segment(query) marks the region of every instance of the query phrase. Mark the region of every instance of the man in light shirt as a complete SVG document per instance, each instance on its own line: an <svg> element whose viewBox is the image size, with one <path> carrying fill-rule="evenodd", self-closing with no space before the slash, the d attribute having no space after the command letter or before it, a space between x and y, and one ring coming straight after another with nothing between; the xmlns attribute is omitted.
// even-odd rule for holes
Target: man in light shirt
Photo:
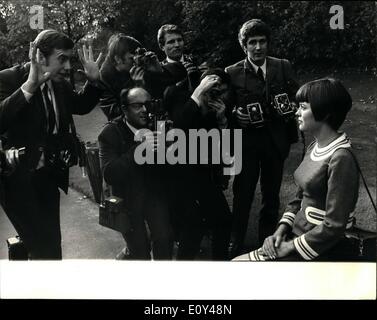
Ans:
<svg viewBox="0 0 377 320"><path fill-rule="evenodd" d="M184 86L187 81L188 82L189 90L192 91L199 85L201 73L197 65L197 63L191 55L184 54L185 48L183 33L178 26L170 24L164 24L158 31L157 38L160 49L164 52L166 57L162 62L162 65L165 72L166 79L164 79L166 86L181 82Z"/></svg>
<svg viewBox="0 0 377 320"><path fill-rule="evenodd" d="M298 140L297 131L293 109L281 115L274 104L276 96L285 94L292 103L298 87L289 61L284 59L278 59L267 55L270 43L270 29L261 19L253 19L244 23L239 32L238 39L246 58L226 68L226 72L230 75L232 85L235 95L235 108L233 114L233 127L242 129L243 133L242 146L242 172L234 178L233 188L234 197L233 202L233 238L234 244L233 255L237 255L243 252L244 240L248 224L249 213L257 183L260 177L262 197L262 208L259 215L259 243L256 247L260 246L265 238L274 231L278 219L279 199L279 194L283 173L284 162L289 153L290 145Z"/></svg>
<svg viewBox="0 0 377 320"><path fill-rule="evenodd" d="M102 91L98 84L101 55L94 61L92 48L84 46L78 53L88 81L80 92L76 93L65 79L70 68L70 59L73 54L74 42L64 34L54 30L43 30L30 45L30 63L13 67L0 72L0 131L4 149L25 147L26 153L16 168L10 175L2 176L3 191L0 196L3 208L22 240L28 252L29 259L41 259L45 260L62 259L60 220L60 196L58 188L68 192L69 167L77 163L72 114L87 114L96 106Z"/></svg>

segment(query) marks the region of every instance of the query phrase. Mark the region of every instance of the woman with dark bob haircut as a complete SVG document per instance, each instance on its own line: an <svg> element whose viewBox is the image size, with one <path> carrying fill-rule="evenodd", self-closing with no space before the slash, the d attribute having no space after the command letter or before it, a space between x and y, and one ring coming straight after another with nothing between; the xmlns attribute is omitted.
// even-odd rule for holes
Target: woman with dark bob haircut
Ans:
<svg viewBox="0 0 377 320"><path fill-rule="evenodd" d="M294 176L298 189L296 198L288 204L275 233L264 240L263 246L259 249L233 259L239 261L243 260L256 261L287 260L296 261L300 260L345 261L353 258L347 255L350 251L347 240L344 235L346 229L351 228L353 223L353 212L358 198L359 176L356 164L350 152L351 144L346 134L338 131L352 105L352 98L342 84L336 79L326 78L305 83L298 91L296 97L299 107L296 113L300 130L314 136L315 140L309 146L302 162L295 172Z"/></svg>

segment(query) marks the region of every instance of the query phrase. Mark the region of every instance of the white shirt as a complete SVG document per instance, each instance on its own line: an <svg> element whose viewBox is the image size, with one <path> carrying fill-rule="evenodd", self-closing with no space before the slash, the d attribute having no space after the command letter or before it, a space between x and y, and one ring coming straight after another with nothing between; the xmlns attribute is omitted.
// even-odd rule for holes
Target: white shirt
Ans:
<svg viewBox="0 0 377 320"><path fill-rule="evenodd" d="M251 59L248 58L248 60L252 66L256 74L259 68L261 68L261 71L262 69L264 79L266 79L266 59L265 59L263 64L262 66L258 66L254 64L251 60Z"/></svg>
<svg viewBox="0 0 377 320"><path fill-rule="evenodd" d="M40 87L41 92L44 88L46 84L49 88L48 92L50 100L52 103L54 109L55 115L55 126L53 132L53 133L57 133L59 123L58 118L59 120L59 114L58 110L55 96L51 80L49 80L43 84ZM23 93L27 102L29 102L32 97L34 94L27 91L21 86L21 90ZM37 170L45 166L45 156L43 151L39 160L37 167ZM48 111L44 96L42 93L47 120L48 118Z"/></svg>
<svg viewBox="0 0 377 320"><path fill-rule="evenodd" d="M135 135L138 130L139 129L137 129L130 124L129 123L126 119L125 122L126 124L133 133Z"/></svg>
<svg viewBox="0 0 377 320"><path fill-rule="evenodd" d="M172 59L168 57L166 57L166 61L169 63L174 63L178 62L178 61ZM182 55L179 61L179 62L180 62L182 63L184 62L184 58L183 55Z"/></svg>

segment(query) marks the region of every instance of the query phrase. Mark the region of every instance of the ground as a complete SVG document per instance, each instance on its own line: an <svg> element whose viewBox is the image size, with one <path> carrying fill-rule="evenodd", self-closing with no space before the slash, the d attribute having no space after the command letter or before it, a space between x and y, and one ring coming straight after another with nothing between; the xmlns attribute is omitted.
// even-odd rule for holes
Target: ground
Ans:
<svg viewBox="0 0 377 320"><path fill-rule="evenodd" d="M311 72L307 73L303 71L298 76L300 83L328 76L335 77L341 80L349 91L353 99L353 107L348 116L342 128L349 136L355 149L363 172L365 176L372 195L376 196L376 144L377 140L376 135L376 117L377 81L375 70L368 70L364 71L347 69L339 71L322 71L315 73ZM281 211L286 204L294 194L295 188L292 174L299 164L303 147L302 143L297 143L292 146L290 155L286 162L285 171L281 192ZM84 141L88 141L95 142L100 131L106 121L106 119L98 107L87 116L79 116L75 117L77 129ZM362 185L360 188L360 195L357 207L357 224L365 228L372 230L376 230L376 214L373 210L368 197ZM83 193L90 198L94 198L87 178L83 178L80 168L74 168L71 172L71 183L72 187ZM253 245L257 238L256 227L256 214L260 205L260 191L257 187L257 194L251 212L255 214L250 218L246 242L247 245ZM228 190L225 193L230 206L232 206L231 178ZM311 138L307 137L307 145Z"/></svg>

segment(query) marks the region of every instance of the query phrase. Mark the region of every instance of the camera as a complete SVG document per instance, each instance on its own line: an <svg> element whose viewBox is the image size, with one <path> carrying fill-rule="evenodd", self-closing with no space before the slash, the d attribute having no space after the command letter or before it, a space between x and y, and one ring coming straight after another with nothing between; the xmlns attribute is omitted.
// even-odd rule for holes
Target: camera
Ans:
<svg viewBox="0 0 377 320"><path fill-rule="evenodd" d="M261 126L264 122L265 120L263 114L262 108L259 102L255 103L247 104L245 107L241 108L241 112L248 115L249 117L250 123L257 126Z"/></svg>
<svg viewBox="0 0 377 320"><path fill-rule="evenodd" d="M114 196L110 196L105 199L101 203L99 207L99 224L106 227L123 233L127 232L131 230L131 223L129 213L126 209L124 205L124 200L118 197Z"/></svg>
<svg viewBox="0 0 377 320"><path fill-rule="evenodd" d="M155 99L150 102L150 103L147 110L148 114L148 126L150 130L155 131L159 131L158 124L159 121L163 121L165 124L165 131L169 131L170 130L172 126L172 122L169 118L168 113L165 109L161 99Z"/></svg>
<svg viewBox="0 0 377 320"><path fill-rule="evenodd" d="M284 94L279 94L274 96L273 102L273 106L280 116L288 116L294 114L296 110L295 109L295 108L291 103L286 93L282 93Z"/></svg>
<svg viewBox="0 0 377 320"><path fill-rule="evenodd" d="M17 165L25 154L25 147L19 148L15 148L13 147L7 150L3 150L2 145L2 141L0 138L0 174L4 174L6 175L12 173L14 169L8 162L9 152L12 151L13 155L13 162Z"/></svg>
<svg viewBox="0 0 377 320"><path fill-rule="evenodd" d="M6 240L8 248L8 256L9 260L28 260L28 252L23 242L18 235L17 235Z"/></svg>
<svg viewBox="0 0 377 320"><path fill-rule="evenodd" d="M151 58L149 54L148 56L148 51L144 48L140 47L135 50L134 60L135 66L140 67L144 67L150 64L151 62Z"/></svg>

